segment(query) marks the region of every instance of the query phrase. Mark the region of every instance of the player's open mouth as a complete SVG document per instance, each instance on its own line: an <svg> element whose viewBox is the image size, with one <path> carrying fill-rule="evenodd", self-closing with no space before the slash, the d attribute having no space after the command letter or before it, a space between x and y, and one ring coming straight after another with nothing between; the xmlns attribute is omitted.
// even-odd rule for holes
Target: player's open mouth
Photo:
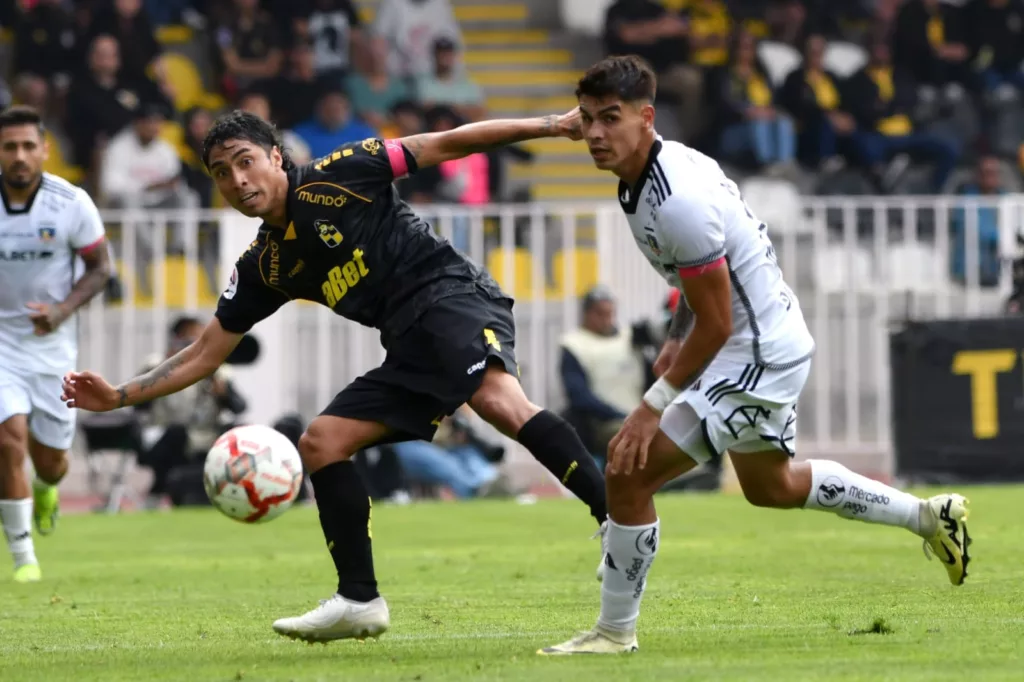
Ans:
<svg viewBox="0 0 1024 682"><path fill-rule="evenodd" d="M609 150L603 149L596 149L592 148L590 151L592 158L597 159L601 159L605 158L610 154Z"/></svg>
<svg viewBox="0 0 1024 682"><path fill-rule="evenodd" d="M251 204L255 200L259 193L254 191L243 195L240 198L241 203L247 205Z"/></svg>

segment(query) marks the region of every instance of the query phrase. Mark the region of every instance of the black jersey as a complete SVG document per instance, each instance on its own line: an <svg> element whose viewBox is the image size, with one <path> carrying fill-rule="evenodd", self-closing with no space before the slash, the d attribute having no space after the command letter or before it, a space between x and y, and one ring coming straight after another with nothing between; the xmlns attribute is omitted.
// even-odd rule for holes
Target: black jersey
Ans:
<svg viewBox="0 0 1024 682"><path fill-rule="evenodd" d="M247 251L239 258L226 291L221 295L216 314L224 330L242 334L291 299L311 300L327 306L337 314L393 336L403 333L432 304L449 296L477 291L491 298L507 298L492 277L438 235L401 200L392 182L415 170L415 161L400 142L371 139L341 146L327 157L288 171L287 229L263 225Z"/></svg>

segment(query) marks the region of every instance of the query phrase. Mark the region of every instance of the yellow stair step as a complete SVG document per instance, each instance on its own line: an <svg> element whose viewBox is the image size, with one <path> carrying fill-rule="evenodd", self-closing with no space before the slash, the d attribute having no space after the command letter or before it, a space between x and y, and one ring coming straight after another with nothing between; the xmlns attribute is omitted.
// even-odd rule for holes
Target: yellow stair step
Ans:
<svg viewBox="0 0 1024 682"><path fill-rule="evenodd" d="M499 45L547 44L550 36L548 31L541 29L519 29L497 30L483 29L485 30L471 30L463 32L463 41L467 47Z"/></svg>
<svg viewBox="0 0 1024 682"><path fill-rule="evenodd" d="M186 44L193 38L193 31L188 25L167 25L157 27L155 33L157 41L164 45Z"/></svg>
<svg viewBox="0 0 1024 682"><path fill-rule="evenodd" d="M586 144L581 141L574 141L567 138L542 138L521 143L526 148L532 152L539 154L561 154L568 155L572 154L583 155L588 154Z"/></svg>
<svg viewBox="0 0 1024 682"><path fill-rule="evenodd" d="M615 201L617 194L617 182L610 182L609 184L599 183L574 184L566 183L535 183L531 189L532 198L536 200L552 200L587 199Z"/></svg>
<svg viewBox="0 0 1024 682"><path fill-rule="evenodd" d="M563 69L561 70L548 70L532 71L526 70L492 71L469 70L470 77L478 84L483 87L510 86L518 86L525 87L533 85L575 87L582 73L576 70Z"/></svg>
<svg viewBox="0 0 1024 682"><path fill-rule="evenodd" d="M606 178L611 177L608 171L602 171L591 163L526 163L510 165L509 170L510 179L523 180L530 180L535 178L569 180L582 179Z"/></svg>
<svg viewBox="0 0 1024 682"><path fill-rule="evenodd" d="M460 22L484 22L519 21L527 19L529 10L525 4L513 3L506 4L462 5L453 7L455 19ZM375 17L376 8L365 5L359 8L359 15L361 20L367 23L372 23Z"/></svg>
<svg viewBox="0 0 1024 682"><path fill-rule="evenodd" d="M570 65L573 60L573 54L570 50L562 49L528 49L506 50L471 50L465 52L463 58L465 64L469 66L500 65L509 66L531 64L540 64L552 66Z"/></svg>
<svg viewBox="0 0 1024 682"><path fill-rule="evenodd" d="M566 112L575 108L578 103L574 95L542 96L538 97L522 96L508 96L496 95L486 99L488 109L492 111L508 110L519 111L537 111Z"/></svg>

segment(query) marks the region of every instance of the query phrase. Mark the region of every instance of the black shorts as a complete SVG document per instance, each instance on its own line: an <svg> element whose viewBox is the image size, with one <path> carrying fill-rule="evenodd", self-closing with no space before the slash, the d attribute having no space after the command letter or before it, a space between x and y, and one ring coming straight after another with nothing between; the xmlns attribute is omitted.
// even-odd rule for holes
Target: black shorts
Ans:
<svg viewBox="0 0 1024 682"><path fill-rule="evenodd" d="M408 330L386 344L387 355L382 365L359 377L338 394L320 414L381 423L390 428L392 432L378 444L421 439L431 441L442 418L453 413L473 396L481 385L487 365L495 364L517 378L519 372L515 354L515 326L511 299L490 298L482 292L449 296L431 305Z"/></svg>

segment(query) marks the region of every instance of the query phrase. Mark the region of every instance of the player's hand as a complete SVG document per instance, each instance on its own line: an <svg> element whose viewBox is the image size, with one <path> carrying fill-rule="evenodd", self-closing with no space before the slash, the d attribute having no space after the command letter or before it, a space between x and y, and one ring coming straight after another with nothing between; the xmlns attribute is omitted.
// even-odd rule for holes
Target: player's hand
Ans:
<svg viewBox="0 0 1024 682"><path fill-rule="evenodd" d="M642 403L628 416L619 432L609 443L607 473L629 475L635 470L642 470L646 465L648 449L659 427L660 415L654 412L646 403Z"/></svg>
<svg viewBox="0 0 1024 682"><path fill-rule="evenodd" d="M581 118L580 109L578 106L566 114L559 116L558 125L559 136L568 138L575 141L582 140Z"/></svg>
<svg viewBox="0 0 1024 682"><path fill-rule="evenodd" d="M61 305L57 304L37 303L29 303L25 306L32 311L28 316L34 327L34 333L38 336L42 336L53 332L67 319L68 314Z"/></svg>
<svg viewBox="0 0 1024 682"><path fill-rule="evenodd" d="M655 377L662 377L671 366L683 344L683 339L670 339L666 340L661 351L652 368L654 373Z"/></svg>
<svg viewBox="0 0 1024 682"><path fill-rule="evenodd" d="M95 412L103 412L112 410L120 407L120 392L98 375L91 372L72 372L65 375L63 381L61 398L69 408L77 408Z"/></svg>

